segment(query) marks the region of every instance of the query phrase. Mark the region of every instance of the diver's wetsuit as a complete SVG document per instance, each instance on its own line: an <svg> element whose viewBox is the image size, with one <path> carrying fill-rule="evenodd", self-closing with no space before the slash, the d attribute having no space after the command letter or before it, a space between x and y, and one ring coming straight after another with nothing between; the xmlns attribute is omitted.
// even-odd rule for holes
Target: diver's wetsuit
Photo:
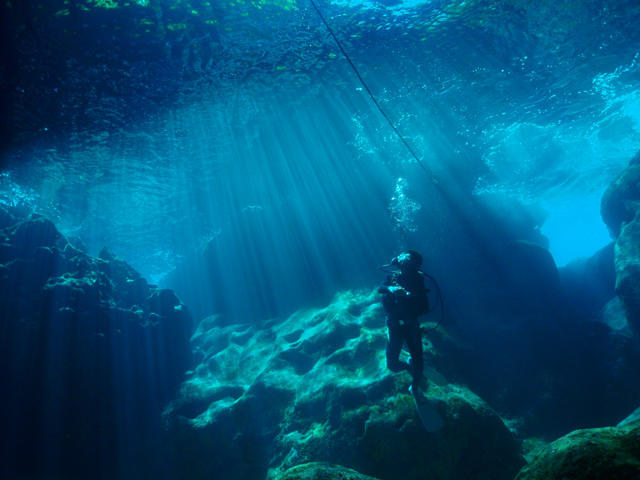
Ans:
<svg viewBox="0 0 640 480"><path fill-rule="evenodd" d="M386 321L388 329L388 341L386 351L387 365L390 370L396 372L404 369L409 371L412 375L414 384L421 380L423 372L423 354L422 337L418 317L428 312L428 299L423 274L417 270L407 272L395 273L389 276L380 291L383 295L382 303L387 315ZM398 360L404 342L406 342L411 358L410 364Z"/></svg>

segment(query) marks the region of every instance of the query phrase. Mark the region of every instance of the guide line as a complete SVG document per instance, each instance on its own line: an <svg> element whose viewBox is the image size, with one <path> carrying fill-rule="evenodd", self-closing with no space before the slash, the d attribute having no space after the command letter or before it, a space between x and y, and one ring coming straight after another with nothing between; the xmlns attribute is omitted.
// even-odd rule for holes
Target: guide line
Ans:
<svg viewBox="0 0 640 480"><path fill-rule="evenodd" d="M354 72L359 81L380 113L390 126L396 135L412 156L424 171L431 177L433 182L437 184L438 182L433 173L419 158L416 152L406 140L378 101L349 55L344 48L341 41L337 37L335 33L328 23L322 12L314 0L310 0L311 4L320 18L341 52Z"/></svg>
<svg viewBox="0 0 640 480"><path fill-rule="evenodd" d="M378 101L355 65L332 29L314 0L310 0L311 4L321 19L323 23L352 69L363 87L381 114L397 136L418 164L432 180L437 186L439 183L431 170L427 168L419 158L417 154L398 129ZM440 317L435 326L424 330L429 331L436 330L444 320L445 315L444 310L444 304L440 287L436 279L426 273L425 275L435 284L440 305Z"/></svg>

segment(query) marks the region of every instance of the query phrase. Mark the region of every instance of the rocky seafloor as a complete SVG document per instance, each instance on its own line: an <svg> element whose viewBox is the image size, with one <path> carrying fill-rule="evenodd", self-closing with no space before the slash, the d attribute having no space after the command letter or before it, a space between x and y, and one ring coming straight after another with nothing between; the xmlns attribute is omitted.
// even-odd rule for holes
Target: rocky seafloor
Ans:
<svg viewBox="0 0 640 480"><path fill-rule="evenodd" d="M458 305L454 312L467 311L468 321L447 322L424 335L427 397L444 419L444 428L430 434L423 428L407 389L411 379L407 373L394 374L386 369L384 315L376 292L369 289L339 292L327 306L301 310L288 317L235 325L214 315L201 320L194 329L187 307L171 292L148 284L137 272L106 250L94 258L60 234L50 221L14 207L0 207L0 404L3 414L0 442L0 472L4 478L159 478L279 480L310 479L553 479L640 478L640 372L639 311L640 285L640 155L636 157L603 197L602 213L615 242L590 258L557 270L545 249L521 241L509 253L510 265L527 274L500 293L521 307L488 312ZM490 295L493 272L486 272L486 285L460 285Z"/></svg>

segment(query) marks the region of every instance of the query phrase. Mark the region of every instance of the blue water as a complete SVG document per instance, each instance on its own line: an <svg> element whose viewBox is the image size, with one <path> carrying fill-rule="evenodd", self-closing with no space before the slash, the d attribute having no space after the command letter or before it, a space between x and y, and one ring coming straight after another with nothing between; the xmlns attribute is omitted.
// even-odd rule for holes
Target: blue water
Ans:
<svg viewBox="0 0 640 480"><path fill-rule="evenodd" d="M185 79L174 101L147 111L127 111L97 78L85 96L97 104L86 125L74 124L49 142L46 133L55 127L44 122L38 126L43 134L18 152L6 152L5 188L19 188L37 208L54 217L64 233L81 238L93 253L106 245L158 283L178 263L219 234L236 244L250 240L241 237L244 220L258 217L266 230L259 248L270 250L281 267L292 249L303 248L311 262L325 251L358 262L359 270L399 243L403 227L393 233L388 208L398 177L405 177L411 188L420 189L427 180L420 169L411 170L412 158L377 111L316 15L307 4L284 2L258 9L249 4L210 6L205 2L179 3L154 2L139 14L145 19L161 8L177 18L162 20L178 31L186 25L181 53ZM385 110L430 170L450 173L453 181L474 182L476 194L498 193L549 213L542 229L560 266L577 256L588 255L607 243L596 198L623 167L639 144L638 50L632 19L638 10L632 3L610 6L598 3L560 7L547 3L535 8L471 2L341 2L323 5L330 22ZM587 221L582 231L562 220L574 211ZM138 58L128 70L134 75L156 58ZM429 215L429 223L410 228L432 230L445 221ZM266 276L303 275L304 271L286 272L268 267ZM378 249L367 239L389 237L385 248ZM245 269L263 268L247 258ZM133 90L128 100L134 110L137 92ZM209 41L213 54L199 52ZM199 37L190 29L203 28Z"/></svg>
<svg viewBox="0 0 640 480"><path fill-rule="evenodd" d="M36 79L28 60L38 52L23 46L24 72L15 79L14 94L22 110L15 138L26 139L4 148L2 186L7 203L23 201L55 222L65 235L79 239L93 255L105 245L155 283L177 289L200 315L222 312L238 318L284 314L314 301L326 301L339 288L375 282L376 266L412 241L439 259L453 235L449 216L459 217L468 193L508 211L507 222L519 224L516 236L539 241L549 248L558 266L592 254L610 241L599 215L599 197L640 145L640 109L638 32L633 27L639 9L633 2L523 5L500 2L341 2L320 4L328 22L386 114L419 158L414 158L377 109L314 9L306 2L225 3L157 1L110 8L111 2L95 2L82 24L69 9L46 10L32 23L42 44L48 38L54 49L46 53L59 71ZM255 306L242 301L248 288L259 291ZM190 262L198 267L175 272ZM198 261L208 248L212 257ZM68 44L69 35L82 42Z"/></svg>
<svg viewBox="0 0 640 480"><path fill-rule="evenodd" d="M307 0L204 1L133 0L70 2L29 2L4 6L7 25L19 25L2 39L12 45L3 58L6 130L0 161L0 203L23 206L50 218L63 234L95 256L105 246L140 272L149 282L175 290L197 320L216 313L228 323L261 321L327 303L340 290L374 287L382 278L378 267L407 246L422 250L426 269L440 278L449 304L474 292L458 286L460 272L475 271L475 256L464 253L469 245L486 258L500 257L493 238L532 242L549 249L558 268L592 255L612 241L600 215L600 197L640 147L640 4L636 1L541 2L436 0L322 1L317 2L367 86L361 81ZM367 87L418 158L414 158L367 94ZM488 224L474 224L487 209L493 216Z"/></svg>

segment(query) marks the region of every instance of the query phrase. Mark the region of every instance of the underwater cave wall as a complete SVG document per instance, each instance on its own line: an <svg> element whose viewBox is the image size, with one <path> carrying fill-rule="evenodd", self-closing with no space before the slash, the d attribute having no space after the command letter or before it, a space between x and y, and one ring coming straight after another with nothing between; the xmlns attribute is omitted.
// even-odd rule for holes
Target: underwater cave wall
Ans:
<svg viewBox="0 0 640 480"><path fill-rule="evenodd" d="M131 267L105 250L99 258L90 257L70 244L49 221L39 216L24 217L17 209L0 209L0 389L0 409L3 413L0 431L0 471L3 477L58 476L66 478L118 478L143 470L147 472L163 466L149 448L158 443L161 411L174 394L191 360L189 341L192 326L190 314L173 293L150 285Z"/></svg>

